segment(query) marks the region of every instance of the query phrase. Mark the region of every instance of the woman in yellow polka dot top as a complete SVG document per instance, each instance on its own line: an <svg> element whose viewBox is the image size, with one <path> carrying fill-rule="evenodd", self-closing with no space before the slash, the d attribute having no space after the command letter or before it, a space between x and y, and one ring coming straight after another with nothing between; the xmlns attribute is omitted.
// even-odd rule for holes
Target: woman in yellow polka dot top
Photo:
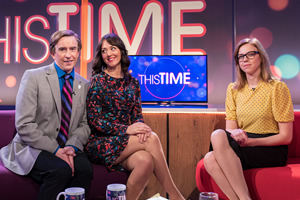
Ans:
<svg viewBox="0 0 300 200"><path fill-rule="evenodd" d="M283 166L286 164L288 149L288 145L292 139L292 125L294 118L293 106L289 90L285 83L273 78L270 68L270 62L267 54L261 43L256 39L249 39L247 38L240 41L237 45L234 52L235 63L237 72L237 81L229 84L227 91L226 104L226 130L215 130L211 136L211 142L213 150L206 154L204 160L204 164L207 171L213 178L220 188L231 200L240 199L251 199L243 174L243 170L253 168Z"/></svg>

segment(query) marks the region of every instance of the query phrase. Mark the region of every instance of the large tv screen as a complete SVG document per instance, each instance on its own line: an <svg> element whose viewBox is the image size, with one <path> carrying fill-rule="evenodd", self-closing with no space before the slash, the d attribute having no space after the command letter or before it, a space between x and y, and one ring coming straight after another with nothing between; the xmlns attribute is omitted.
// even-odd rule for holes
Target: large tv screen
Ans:
<svg viewBox="0 0 300 200"><path fill-rule="evenodd" d="M164 102L195 103L207 103L207 55L130 55L131 65L130 63L129 71L133 77L135 77L139 81L141 89L141 95L142 103L159 103Z"/></svg>

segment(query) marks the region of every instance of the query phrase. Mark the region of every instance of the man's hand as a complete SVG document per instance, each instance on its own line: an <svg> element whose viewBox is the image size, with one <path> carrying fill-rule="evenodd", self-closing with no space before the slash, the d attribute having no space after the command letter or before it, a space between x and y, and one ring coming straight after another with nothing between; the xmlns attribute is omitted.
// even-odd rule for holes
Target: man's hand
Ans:
<svg viewBox="0 0 300 200"><path fill-rule="evenodd" d="M74 174L74 170L75 172L74 165L74 157L76 156L74 148L70 146L67 146L63 148L59 148L55 155L63 160L68 163L69 167L70 166L72 170L72 177Z"/></svg>
<svg viewBox="0 0 300 200"><path fill-rule="evenodd" d="M63 153L67 154L67 155L75 157L76 156L75 151L75 149L71 146L67 146L63 148Z"/></svg>

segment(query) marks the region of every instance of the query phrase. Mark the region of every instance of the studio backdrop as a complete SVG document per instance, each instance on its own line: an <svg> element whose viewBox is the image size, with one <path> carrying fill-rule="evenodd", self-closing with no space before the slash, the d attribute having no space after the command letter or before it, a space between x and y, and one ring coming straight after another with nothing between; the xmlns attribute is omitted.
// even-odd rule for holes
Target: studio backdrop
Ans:
<svg viewBox="0 0 300 200"><path fill-rule="evenodd" d="M120 36L126 45L129 55L207 55L207 86L208 104L225 104L226 89L229 83L235 81L235 70L233 64L232 52L236 42L246 37L256 37L262 42L270 56L272 71L278 78L287 83L292 95L294 104L300 104L299 81L299 52L300 28L298 24L300 4L297 0L283 0L279 1L273 0L185 0L113 0L109 1L99 0L11 0L2 0L0 4L0 105L14 105L21 78L25 70L42 66L53 62L49 49L49 39L52 33L58 30L71 29L80 35L83 46L80 58L74 70L89 80L92 72L91 67L96 47L102 36L108 33L113 32Z"/></svg>

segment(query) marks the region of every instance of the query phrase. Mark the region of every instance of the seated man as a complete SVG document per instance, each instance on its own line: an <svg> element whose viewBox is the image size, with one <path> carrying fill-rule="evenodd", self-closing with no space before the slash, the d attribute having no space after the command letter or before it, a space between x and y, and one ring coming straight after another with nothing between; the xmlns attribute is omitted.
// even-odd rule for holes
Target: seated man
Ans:
<svg viewBox="0 0 300 200"><path fill-rule="evenodd" d="M25 72L22 78L16 100L16 126L17 134L11 142L0 150L0 157L6 168L19 175L28 175L41 184L38 199L43 200L55 200L58 193L69 187L81 187L87 189L93 176L93 169L90 162L83 151L83 147L87 141L90 134L90 130L86 118L86 95L89 85L88 81L73 71L81 48L81 41L77 34L69 30L65 31L57 31L51 37L50 42L50 51L55 63L40 68L28 70Z"/></svg>

